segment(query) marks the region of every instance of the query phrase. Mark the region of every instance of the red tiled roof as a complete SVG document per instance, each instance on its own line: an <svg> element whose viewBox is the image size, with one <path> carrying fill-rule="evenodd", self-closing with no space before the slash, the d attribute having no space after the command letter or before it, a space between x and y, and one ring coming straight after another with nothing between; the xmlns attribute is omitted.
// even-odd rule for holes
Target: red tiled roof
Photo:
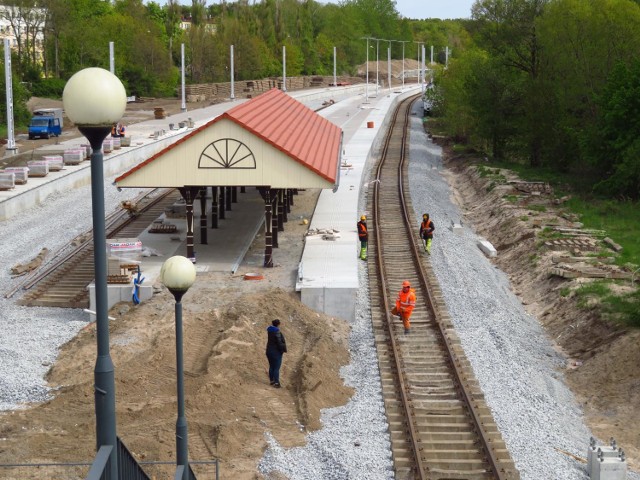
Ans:
<svg viewBox="0 0 640 480"><path fill-rule="evenodd" d="M276 148L330 182L335 184L338 173L342 132L340 128L285 93L275 88L229 110L185 136L180 140L115 179L116 183L143 167L181 143L217 122L226 119L234 122Z"/></svg>

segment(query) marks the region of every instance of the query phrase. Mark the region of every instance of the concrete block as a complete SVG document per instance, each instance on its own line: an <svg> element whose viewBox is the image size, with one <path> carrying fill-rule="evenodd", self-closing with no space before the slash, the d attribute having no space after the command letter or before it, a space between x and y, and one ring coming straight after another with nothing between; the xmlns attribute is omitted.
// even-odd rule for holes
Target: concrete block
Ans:
<svg viewBox="0 0 640 480"><path fill-rule="evenodd" d="M15 184L26 184L28 179L28 174L29 170L28 167L6 167L3 172L13 172L15 176Z"/></svg>
<svg viewBox="0 0 640 480"><path fill-rule="evenodd" d="M118 303L123 302L133 303L132 299L134 286L132 281L130 284L124 285L111 284L107 285L107 308L110 309ZM153 295L153 288L151 283L145 285L145 281L139 288L138 296L141 302L151 299ZM90 310L96 312L95 285L96 284L92 283L87 287L89 291Z"/></svg>
<svg viewBox="0 0 640 480"><path fill-rule="evenodd" d="M0 189L4 190L7 189L13 189L15 186L15 173L13 172L1 172L0 175Z"/></svg>
<svg viewBox="0 0 640 480"><path fill-rule="evenodd" d="M497 251L493 246L491 243L486 240L483 239L478 242L477 245L484 254L489 257L496 257L497 255Z"/></svg>
<svg viewBox="0 0 640 480"><path fill-rule="evenodd" d="M462 234L463 230L463 228L461 224L459 224L453 223L452 228L453 233Z"/></svg>
<svg viewBox="0 0 640 480"><path fill-rule="evenodd" d="M596 459L593 470L590 476L591 480L627 480L627 462L616 456L615 458L603 458L600 460Z"/></svg>

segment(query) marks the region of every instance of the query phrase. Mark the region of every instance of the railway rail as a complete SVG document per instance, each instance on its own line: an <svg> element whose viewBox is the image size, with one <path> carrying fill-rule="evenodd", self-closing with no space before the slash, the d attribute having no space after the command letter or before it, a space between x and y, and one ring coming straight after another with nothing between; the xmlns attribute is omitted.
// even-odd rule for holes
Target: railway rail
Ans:
<svg viewBox="0 0 640 480"><path fill-rule="evenodd" d="M405 195L406 176L407 140L412 107L417 97L411 97L398 105L384 143L374 182L375 187L369 191L369 208L373 221L371 226L374 234L369 237L369 275L372 317L383 387L383 395L390 426L392 452L397 480L446 480L460 479L479 480L516 480L520 477L498 430L453 328L428 258L423 254L410 200ZM416 292L416 306L412 314L410 334L406 335L402 323L390 313L401 283L408 279Z"/></svg>
<svg viewBox="0 0 640 480"><path fill-rule="evenodd" d="M21 305L72 308L89 308L89 295L87 287L94 279L93 244L91 231L81 236L82 239L76 247L62 251L48 264L30 276L6 296L11 297L18 291L23 290L27 291L19 301ZM135 215L130 215L127 211L121 210L109 215L106 227L107 237L136 238L167 208L174 203L180 196L177 190L163 188L150 191L133 200L139 209Z"/></svg>

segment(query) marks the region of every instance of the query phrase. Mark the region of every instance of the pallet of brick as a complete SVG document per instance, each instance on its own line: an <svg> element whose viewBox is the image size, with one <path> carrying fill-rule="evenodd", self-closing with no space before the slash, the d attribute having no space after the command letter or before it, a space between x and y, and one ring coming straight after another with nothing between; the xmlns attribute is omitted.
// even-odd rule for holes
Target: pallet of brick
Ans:
<svg viewBox="0 0 640 480"><path fill-rule="evenodd" d="M90 159L92 151L92 149L90 145L88 144L83 144L79 146L81 147L79 148L84 149L85 153L85 157L87 160Z"/></svg>
<svg viewBox="0 0 640 480"><path fill-rule="evenodd" d="M155 223L153 223L149 230L149 233L176 233L177 231L177 226L173 224Z"/></svg>
<svg viewBox="0 0 640 480"><path fill-rule="evenodd" d="M131 137L121 137L120 140L121 147L127 147L131 146Z"/></svg>
<svg viewBox="0 0 640 480"><path fill-rule="evenodd" d="M107 275L107 283L110 284L127 284L131 283L132 279L132 278L131 274L126 273L128 274Z"/></svg>
<svg viewBox="0 0 640 480"><path fill-rule="evenodd" d="M49 162L42 160L35 160L33 161L28 161L27 164L29 177L43 177L49 174Z"/></svg>
<svg viewBox="0 0 640 480"><path fill-rule="evenodd" d="M69 149L64 151L63 157L65 165L77 165L84 161L86 154L85 148L76 148L74 149Z"/></svg>
<svg viewBox="0 0 640 480"><path fill-rule="evenodd" d="M28 179L29 171L28 167L7 167L3 170L6 172L13 172L15 175L15 184L26 184Z"/></svg>
<svg viewBox="0 0 640 480"><path fill-rule="evenodd" d="M103 147L102 149L104 154L113 152L113 142L111 138L108 138L103 141Z"/></svg>
<svg viewBox="0 0 640 480"><path fill-rule="evenodd" d="M48 155L43 157L43 161L49 162L49 172L55 171L59 171L63 169L64 165L64 157L61 155Z"/></svg>
<svg viewBox="0 0 640 480"><path fill-rule="evenodd" d="M0 190L6 190L13 189L15 186L15 176L13 172L0 172Z"/></svg>
<svg viewBox="0 0 640 480"><path fill-rule="evenodd" d="M121 268L120 266L121 262L120 258L114 257L108 257L107 262L107 275L120 275L121 273Z"/></svg>
<svg viewBox="0 0 640 480"><path fill-rule="evenodd" d="M121 137L114 137L111 139L113 143L113 149L115 150L119 150L121 147Z"/></svg>
<svg viewBox="0 0 640 480"><path fill-rule="evenodd" d="M163 107L155 107L154 110L154 118L157 119L162 119L166 118L166 113Z"/></svg>

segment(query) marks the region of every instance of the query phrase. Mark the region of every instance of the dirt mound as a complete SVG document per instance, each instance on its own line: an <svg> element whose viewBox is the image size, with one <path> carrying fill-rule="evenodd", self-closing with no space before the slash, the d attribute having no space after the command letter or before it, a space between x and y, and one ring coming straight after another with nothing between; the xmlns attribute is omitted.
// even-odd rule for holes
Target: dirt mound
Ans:
<svg viewBox="0 0 640 480"><path fill-rule="evenodd" d="M199 279L201 286L184 297L184 334L185 396L188 415L190 460L221 459L226 478L255 478L256 464L266 447L264 432L269 431L284 446L302 445L306 431L319 428L320 408L345 404L352 393L339 376L339 368L348 362L347 340L348 328L345 323L317 313L302 305L293 294L277 289L239 297L230 288L226 293L207 286L207 278ZM175 461L176 378L175 373L175 346L173 297L165 291L138 307L123 310L112 323L111 334L112 354L116 376L118 434L138 459ZM2 462L30 462L35 456L60 461L94 458L95 439L92 365L95 360L95 329L91 325L66 345L48 378L51 385L59 388L56 398L46 404L3 418L2 437L7 438L0 456ZM280 318L290 351L285 354L281 376L284 388L276 389L269 386L265 352L266 328L273 318Z"/></svg>
<svg viewBox="0 0 640 480"><path fill-rule="evenodd" d="M586 311L577 307L575 296L565 294L590 279L568 279L550 275L550 270L554 265L552 259L560 253L543 247L540 235L544 226L575 227L556 203L551 192L532 195L523 194L514 187L519 180L514 173L504 169L492 169L482 162L479 167L449 153L445 174L453 188L456 200L468 221L474 225L476 232L491 242L498 252L495 262L496 266L508 274L512 288L529 313L539 319L551 339L568 357L565 378L584 409L587 424L595 435L605 442L613 435L626 452L630 466L637 469L640 465L640 412L635 406L640 403L640 373L637 367L640 363L640 351L637 347L640 337L640 332L603 320L596 308Z"/></svg>
<svg viewBox="0 0 640 480"><path fill-rule="evenodd" d="M370 81L372 81L372 74L375 79L376 70L378 72L378 76L384 79L386 79L389 69L386 54L386 46L383 53L380 49L380 56L377 63L375 59L375 51L373 54L373 60L371 60L371 56L368 64L369 70ZM403 71L416 70L420 68L419 62L415 59L405 58L404 65L402 60L391 60L391 73L392 77L397 78L401 77ZM357 66L357 76L365 76L366 72L365 68L366 62ZM384 54L384 60L382 57Z"/></svg>

